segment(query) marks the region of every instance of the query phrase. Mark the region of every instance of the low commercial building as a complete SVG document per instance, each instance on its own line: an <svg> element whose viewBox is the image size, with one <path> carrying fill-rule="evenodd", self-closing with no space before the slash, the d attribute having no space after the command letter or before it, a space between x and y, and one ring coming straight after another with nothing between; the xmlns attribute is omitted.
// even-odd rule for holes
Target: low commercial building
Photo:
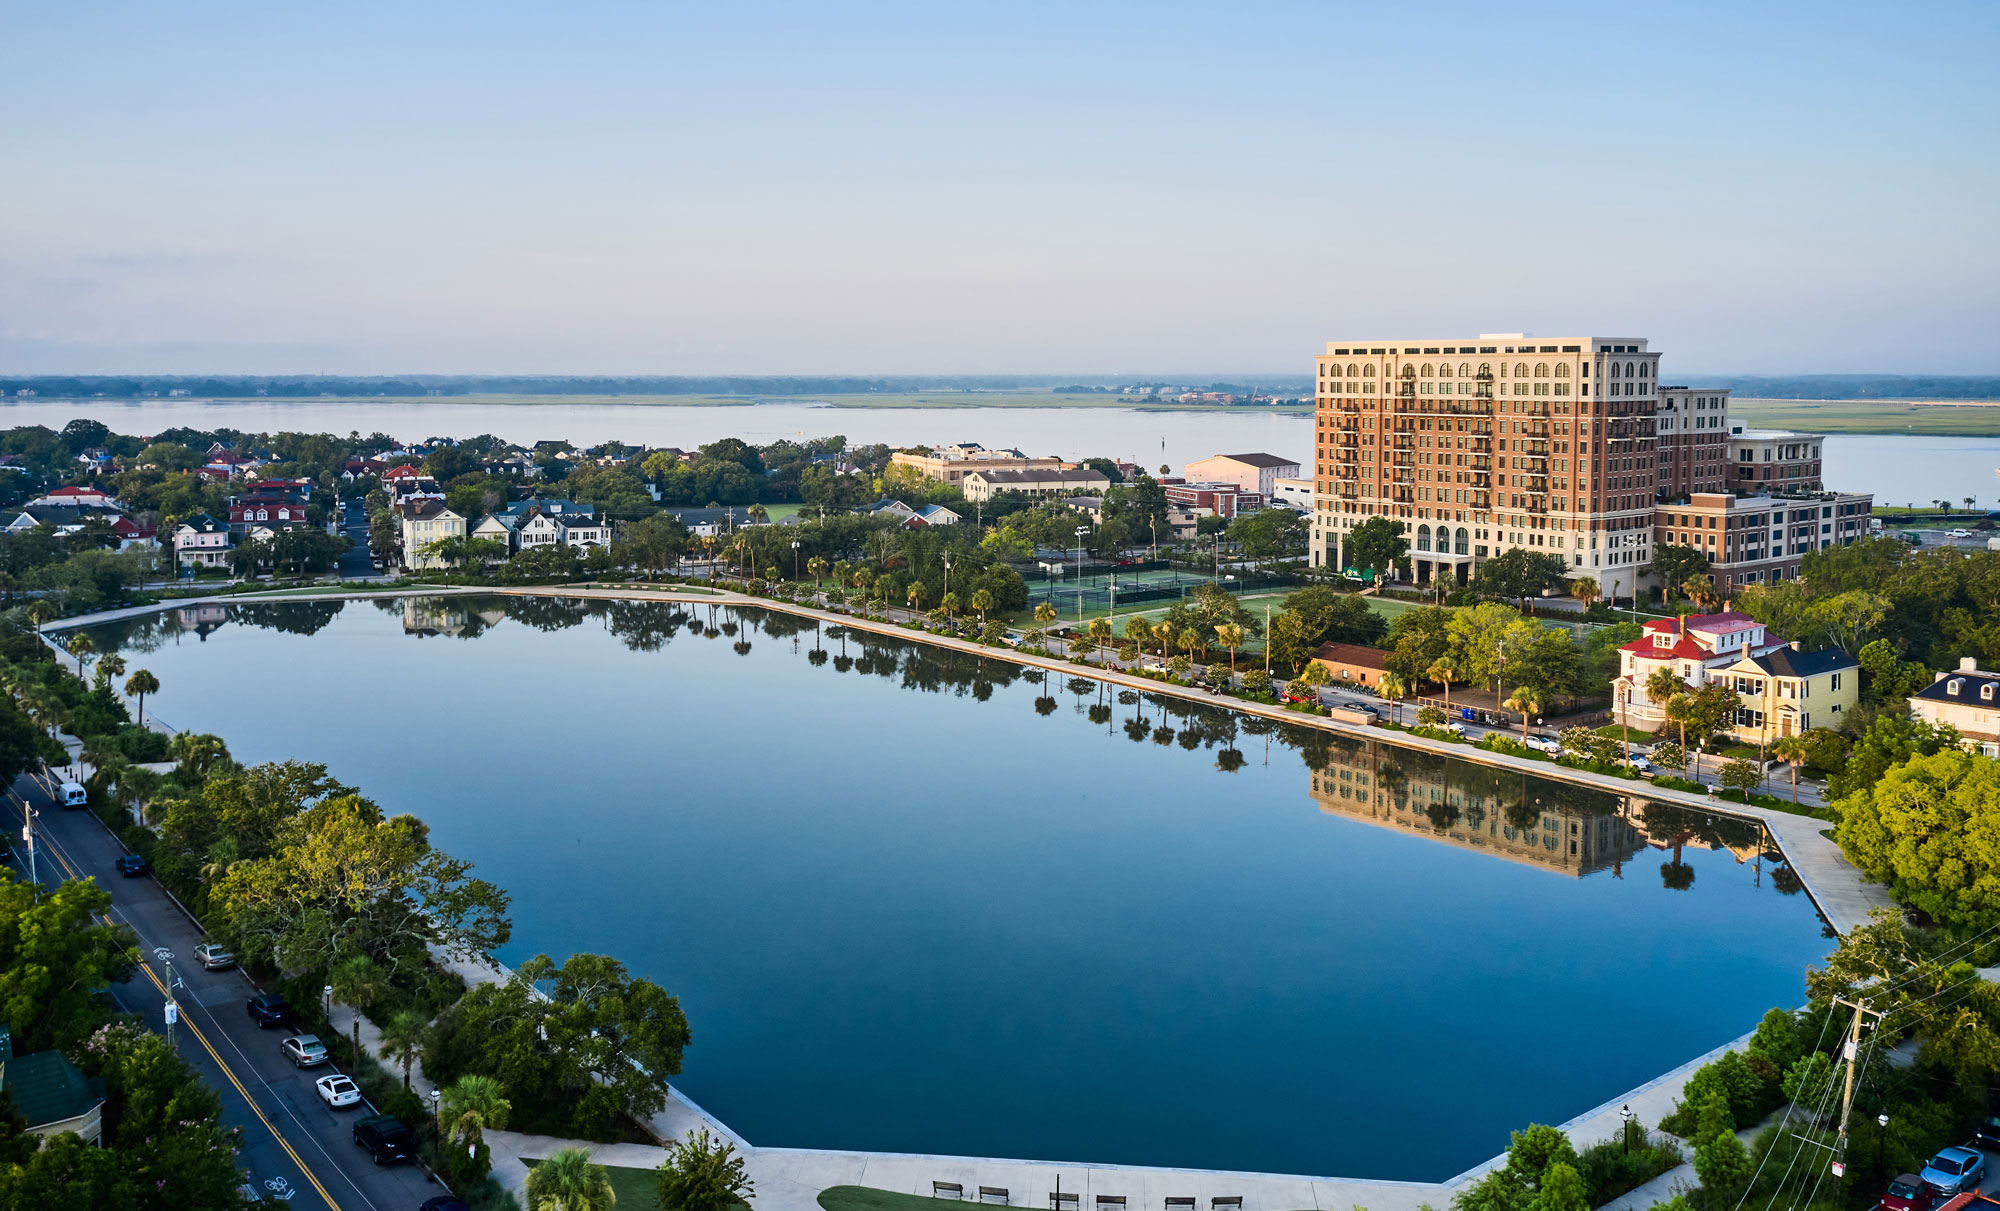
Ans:
<svg viewBox="0 0 2000 1211"><path fill-rule="evenodd" d="M1079 495L1102 494L1111 484L1102 472L1088 468L1063 469L1055 468L1023 470L977 469L963 475L958 481L967 501L984 502L1001 493L1016 493L1038 499Z"/></svg>
<svg viewBox="0 0 2000 1211"><path fill-rule="evenodd" d="M1163 482L1162 488L1168 502L1200 515L1211 515L1229 518L1262 508L1266 499L1263 495L1243 489L1233 482Z"/></svg>
<svg viewBox="0 0 2000 1211"><path fill-rule="evenodd" d="M1968 747L1990 757L2000 757L2000 672L1981 670L1975 657L1964 657L1956 672L1939 672L1932 683L1907 700L1913 716L1934 725L1950 725L1958 730Z"/></svg>
<svg viewBox="0 0 2000 1211"><path fill-rule="evenodd" d="M1323 666L1335 682L1372 687L1378 685L1383 674L1387 672L1386 663L1387 651L1357 644L1325 643L1315 650L1312 661Z"/></svg>
<svg viewBox="0 0 2000 1211"><path fill-rule="evenodd" d="M1219 454L1187 464L1183 467L1183 477L1190 482L1233 483L1245 492L1269 499L1275 495L1277 478L1297 479L1302 467L1297 461L1266 453L1227 454Z"/></svg>
<svg viewBox="0 0 2000 1211"><path fill-rule="evenodd" d="M934 453L898 451L891 456L891 465L909 467L928 479L947 484L962 485L967 476L979 472L1031 471L1036 472L1054 472L1069 469L1075 465L1054 457L1031 458L1014 449L989 450L975 443L960 443L944 447Z"/></svg>
<svg viewBox="0 0 2000 1211"><path fill-rule="evenodd" d="M1273 492L1269 498L1275 503L1280 503L1308 513L1313 510L1313 481L1309 478L1277 477L1273 481Z"/></svg>
<svg viewBox="0 0 2000 1211"><path fill-rule="evenodd" d="M1711 563L1711 579L1719 591L1798 578L1801 558L1808 552L1852 544L1867 536L1873 495L1848 493L1811 493L1741 496L1725 491L1693 494L1656 505L1655 532L1658 544L1686 546L1701 551Z"/></svg>

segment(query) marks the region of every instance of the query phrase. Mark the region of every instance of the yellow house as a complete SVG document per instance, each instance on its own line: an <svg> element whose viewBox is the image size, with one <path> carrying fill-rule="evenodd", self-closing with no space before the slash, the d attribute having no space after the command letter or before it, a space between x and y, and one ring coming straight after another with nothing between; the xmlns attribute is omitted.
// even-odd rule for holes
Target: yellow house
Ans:
<svg viewBox="0 0 2000 1211"><path fill-rule="evenodd" d="M1756 656L1749 656L1710 673L1710 678L1728 684L1738 693L1739 705L1731 734L1745 744L1763 744L1816 727L1835 728L1858 703L1859 667L1856 659L1836 649L1802 653L1796 643Z"/></svg>
<svg viewBox="0 0 2000 1211"><path fill-rule="evenodd" d="M429 545L442 539L453 537L464 538L467 532L466 519L447 507L441 499L419 497L407 500L398 506L401 524L403 556L405 566L413 571L445 567L445 561L428 552Z"/></svg>
<svg viewBox="0 0 2000 1211"><path fill-rule="evenodd" d="M1965 747L1989 757L2000 757L2000 673L1980 669L1975 657L1963 657L1956 673L1936 672L1933 683L1907 699L1912 715L1935 726L1949 724L1961 734Z"/></svg>

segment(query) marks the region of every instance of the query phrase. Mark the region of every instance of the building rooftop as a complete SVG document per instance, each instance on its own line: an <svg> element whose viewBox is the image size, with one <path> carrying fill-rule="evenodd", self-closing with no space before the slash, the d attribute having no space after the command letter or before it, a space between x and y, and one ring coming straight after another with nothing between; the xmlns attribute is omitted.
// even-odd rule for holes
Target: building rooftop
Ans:
<svg viewBox="0 0 2000 1211"><path fill-rule="evenodd" d="M48 1051L10 1058L0 1063L0 1091L8 1096L16 1112L24 1117L31 1128L80 1117L104 1101L104 1093L90 1082L60 1052Z"/></svg>
<svg viewBox="0 0 2000 1211"><path fill-rule="evenodd" d="M1759 657L1752 657L1752 662L1769 674L1776 677L1806 678L1849 668L1858 668L1858 660L1835 647L1813 652L1803 652L1786 645Z"/></svg>
<svg viewBox="0 0 2000 1211"><path fill-rule="evenodd" d="M1224 459L1260 468L1269 468L1287 466L1301 466L1298 460L1285 458L1265 453L1244 453L1240 454L1219 454L1210 456L1211 459Z"/></svg>

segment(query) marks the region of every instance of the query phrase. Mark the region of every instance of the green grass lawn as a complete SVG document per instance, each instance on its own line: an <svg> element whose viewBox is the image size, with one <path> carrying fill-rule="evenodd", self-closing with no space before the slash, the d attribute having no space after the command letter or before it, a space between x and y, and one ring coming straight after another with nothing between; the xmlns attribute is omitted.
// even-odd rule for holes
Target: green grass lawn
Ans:
<svg viewBox="0 0 2000 1211"><path fill-rule="evenodd" d="M1617 724L1609 724L1596 729L1597 734L1634 744L1652 744L1656 734L1636 727L1627 728Z"/></svg>
<svg viewBox="0 0 2000 1211"><path fill-rule="evenodd" d="M657 1196L657 1170L605 1166L616 1197L617 1211L660 1211ZM538 1160L529 1159L524 1162L531 1168L537 1164Z"/></svg>

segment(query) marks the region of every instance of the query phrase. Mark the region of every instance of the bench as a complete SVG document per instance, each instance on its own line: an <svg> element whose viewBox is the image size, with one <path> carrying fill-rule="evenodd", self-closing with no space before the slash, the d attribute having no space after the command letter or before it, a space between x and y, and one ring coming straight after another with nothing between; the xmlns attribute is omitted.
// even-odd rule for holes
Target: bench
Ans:
<svg viewBox="0 0 2000 1211"><path fill-rule="evenodd" d="M963 1199L963 1184L937 1181L933 1181L933 1198Z"/></svg>
<svg viewBox="0 0 2000 1211"><path fill-rule="evenodd" d="M1066 1192L1052 1192L1049 1196L1049 1205L1052 1211L1078 1211L1080 1203L1078 1194Z"/></svg>
<svg viewBox="0 0 2000 1211"><path fill-rule="evenodd" d="M1231 1208L1235 1211L1241 1211L1243 1200L1241 1196L1219 1196L1211 1199L1211 1205L1212 1211L1218 1211L1222 1208Z"/></svg>
<svg viewBox="0 0 2000 1211"><path fill-rule="evenodd" d="M1194 1196L1179 1197L1175 1196L1166 1196L1165 1201L1165 1211L1194 1211L1197 1200Z"/></svg>
<svg viewBox="0 0 2000 1211"><path fill-rule="evenodd" d="M1125 1196L1098 1195L1095 1199L1095 1204L1097 1211L1122 1211L1126 1208L1127 1200Z"/></svg>
<svg viewBox="0 0 2000 1211"><path fill-rule="evenodd" d="M996 1203L1000 1205L1010 1205L1010 1190L1005 1188L978 1186L979 1201L983 1203Z"/></svg>

